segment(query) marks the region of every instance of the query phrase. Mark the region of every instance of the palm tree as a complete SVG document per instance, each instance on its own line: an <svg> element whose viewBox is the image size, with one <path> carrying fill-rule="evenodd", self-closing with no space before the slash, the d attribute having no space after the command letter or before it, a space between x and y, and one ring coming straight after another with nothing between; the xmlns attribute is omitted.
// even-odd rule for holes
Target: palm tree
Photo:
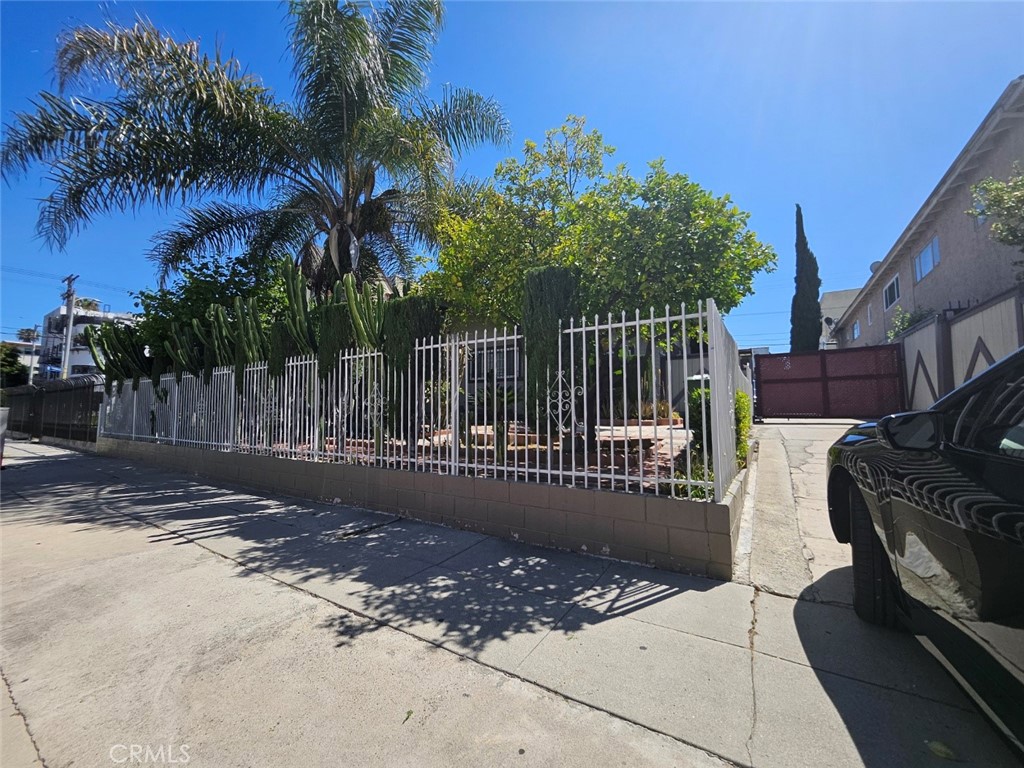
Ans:
<svg viewBox="0 0 1024 768"><path fill-rule="evenodd" d="M22 328L17 331L17 339L24 343L30 343L34 344L39 338L39 332L34 328Z"/></svg>
<svg viewBox="0 0 1024 768"><path fill-rule="evenodd" d="M426 97L426 73L444 16L441 0L396 0L380 8L358 2L292 0L289 9L295 84L293 104L279 100L234 60L202 54L194 41L177 42L141 18L130 28L109 21L104 28L79 27L62 34L55 59L59 94L40 93L31 113L19 113L7 128L0 164L4 177L25 172L33 162L48 162L55 189L41 204L37 231L52 246L63 248L72 234L98 216L150 204L186 208L176 228L155 235L150 255L162 280L192 258L243 248L252 260L296 257L316 293L324 291L337 274L352 271L360 278L409 271L413 246L430 240L433 215L460 152L481 142L505 143L511 132L497 102L465 88L445 87L439 101ZM97 83L113 86L115 96L102 100L64 94Z"/></svg>

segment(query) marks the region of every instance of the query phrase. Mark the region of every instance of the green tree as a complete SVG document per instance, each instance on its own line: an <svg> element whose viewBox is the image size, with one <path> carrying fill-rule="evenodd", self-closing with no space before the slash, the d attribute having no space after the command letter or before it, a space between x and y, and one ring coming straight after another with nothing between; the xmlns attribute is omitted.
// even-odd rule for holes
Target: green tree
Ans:
<svg viewBox="0 0 1024 768"><path fill-rule="evenodd" d="M285 300L283 281L275 265L259 262L253 263L242 257L229 257L197 256L182 265L172 284L152 291L143 290L135 294L137 308L141 309L141 317L137 325L141 342L162 353L164 340L171 339L174 324L181 328L192 328L192 319L197 319L205 326L211 304L220 304L230 312L236 297L243 299L256 298L267 325L283 311Z"/></svg>
<svg viewBox="0 0 1024 768"><path fill-rule="evenodd" d="M1019 163L1015 163L1010 177L1005 181L989 178L974 186L972 190L975 206L966 213L982 220L991 219L991 236L999 242L1024 252L1024 172ZM1017 274L1018 281L1024 281L1024 269ZM1013 266L1024 267L1024 261L1015 261Z"/></svg>
<svg viewBox="0 0 1024 768"><path fill-rule="evenodd" d="M34 328L22 328L17 331L17 336L18 340L27 343L33 343L37 342L40 336L39 332Z"/></svg>
<svg viewBox="0 0 1024 768"><path fill-rule="evenodd" d="M21 362L19 350L11 344L3 343L0 346L0 388L12 387L27 384L29 379L29 368Z"/></svg>
<svg viewBox="0 0 1024 768"><path fill-rule="evenodd" d="M734 307L751 292L754 274L774 268L775 253L746 228L748 217L726 197L716 197L683 175L668 172L661 160L651 163L644 178L633 178L623 166L605 169L614 151L597 131L586 132L585 118L570 116L561 128L547 132L544 143L525 142L522 159L507 159L496 167L493 180L468 187L448 202L437 227L438 269L423 278L423 289L450 307L449 316L456 322L520 323L526 271L545 266L577 267L581 276L580 309L587 314L636 310L714 298L724 312Z"/></svg>
<svg viewBox="0 0 1024 768"><path fill-rule="evenodd" d="M68 30L59 38L55 66L59 92L38 94L33 112L19 114L5 132L0 167L6 177L39 162L47 164L56 188L42 202L38 230L47 243L63 248L72 234L98 216L151 204L166 208L179 204L191 206L175 228L157 235L150 254L164 278L191 258L245 248L250 260L274 261L287 254L298 258L315 292L327 291L340 273L351 271L362 277L409 269L412 246L432 235L438 193L450 180L456 154L480 142L506 140L510 131L497 103L468 89L447 87L437 102L426 96L426 74L444 16L441 0L394 0L379 7L359 2L293 0L288 7L295 87L293 101L280 100L234 59L203 53L195 40L176 41L142 18L130 27L111 22L101 29L84 26ZM95 85L114 89L111 98L94 99Z"/></svg>
<svg viewBox="0 0 1024 768"><path fill-rule="evenodd" d="M795 291L791 306L791 352L801 352L818 350L821 334L821 314L819 300L820 280L817 261L808 244L804 229L802 210L799 203L796 207L796 260Z"/></svg>
<svg viewBox="0 0 1024 768"><path fill-rule="evenodd" d="M887 339L890 343L895 340L907 330L923 320L936 314L933 309L925 307L916 307L910 312L905 311L901 306L897 306L894 311L890 320L890 327L887 332Z"/></svg>

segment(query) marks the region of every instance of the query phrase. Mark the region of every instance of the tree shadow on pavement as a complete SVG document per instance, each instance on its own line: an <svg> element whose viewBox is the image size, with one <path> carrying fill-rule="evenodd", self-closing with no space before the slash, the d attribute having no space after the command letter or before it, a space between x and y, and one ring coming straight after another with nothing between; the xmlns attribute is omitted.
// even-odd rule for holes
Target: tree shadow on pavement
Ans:
<svg viewBox="0 0 1024 768"><path fill-rule="evenodd" d="M150 542L196 543L245 567L235 573L248 579L259 573L323 598L375 621L357 622L340 618L333 628L341 644L386 624L450 649L510 669L520 662L550 630L571 634L588 625L627 615L678 595L715 590L721 582L506 541L472 532L418 522L364 509L249 493L245 490L209 484L116 459L71 454L33 463L18 472L11 521L39 525L68 524L115 529L155 524Z"/></svg>

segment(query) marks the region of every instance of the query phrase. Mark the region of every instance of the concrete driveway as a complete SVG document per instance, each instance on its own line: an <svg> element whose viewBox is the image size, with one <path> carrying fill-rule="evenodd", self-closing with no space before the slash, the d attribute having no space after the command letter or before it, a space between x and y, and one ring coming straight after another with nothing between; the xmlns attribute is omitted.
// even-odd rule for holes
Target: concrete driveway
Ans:
<svg viewBox="0 0 1024 768"><path fill-rule="evenodd" d="M0 666L11 699L3 718L4 765L95 766L124 764L133 753L182 757L195 766L412 765L944 766L935 744L969 765L1014 765L1014 758L947 676L909 637L864 626L847 607L815 601L840 587L842 567L809 578L799 600L748 585L675 575L606 560L538 549L355 509L260 496L125 462L10 442L3 480ZM760 473L758 497L777 482ZM751 573L762 567L756 547L751 554Z"/></svg>
<svg viewBox="0 0 1024 768"><path fill-rule="evenodd" d="M759 443L754 511L751 521L749 581L767 591L792 597L806 596L821 602L852 606L851 550L849 546L834 541L827 510L825 466L828 449L856 420L770 420L754 426L753 436Z"/></svg>

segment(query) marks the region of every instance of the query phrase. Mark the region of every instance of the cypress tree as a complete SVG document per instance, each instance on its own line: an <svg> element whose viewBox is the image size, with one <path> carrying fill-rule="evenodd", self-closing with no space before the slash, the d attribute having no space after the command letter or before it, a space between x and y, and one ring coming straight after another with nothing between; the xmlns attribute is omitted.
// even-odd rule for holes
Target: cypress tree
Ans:
<svg viewBox="0 0 1024 768"><path fill-rule="evenodd" d="M801 206L796 204L796 260L795 291L791 308L791 352L799 352L814 351L818 349L821 332L821 314L819 300L820 280L817 261L807 242L805 234Z"/></svg>

